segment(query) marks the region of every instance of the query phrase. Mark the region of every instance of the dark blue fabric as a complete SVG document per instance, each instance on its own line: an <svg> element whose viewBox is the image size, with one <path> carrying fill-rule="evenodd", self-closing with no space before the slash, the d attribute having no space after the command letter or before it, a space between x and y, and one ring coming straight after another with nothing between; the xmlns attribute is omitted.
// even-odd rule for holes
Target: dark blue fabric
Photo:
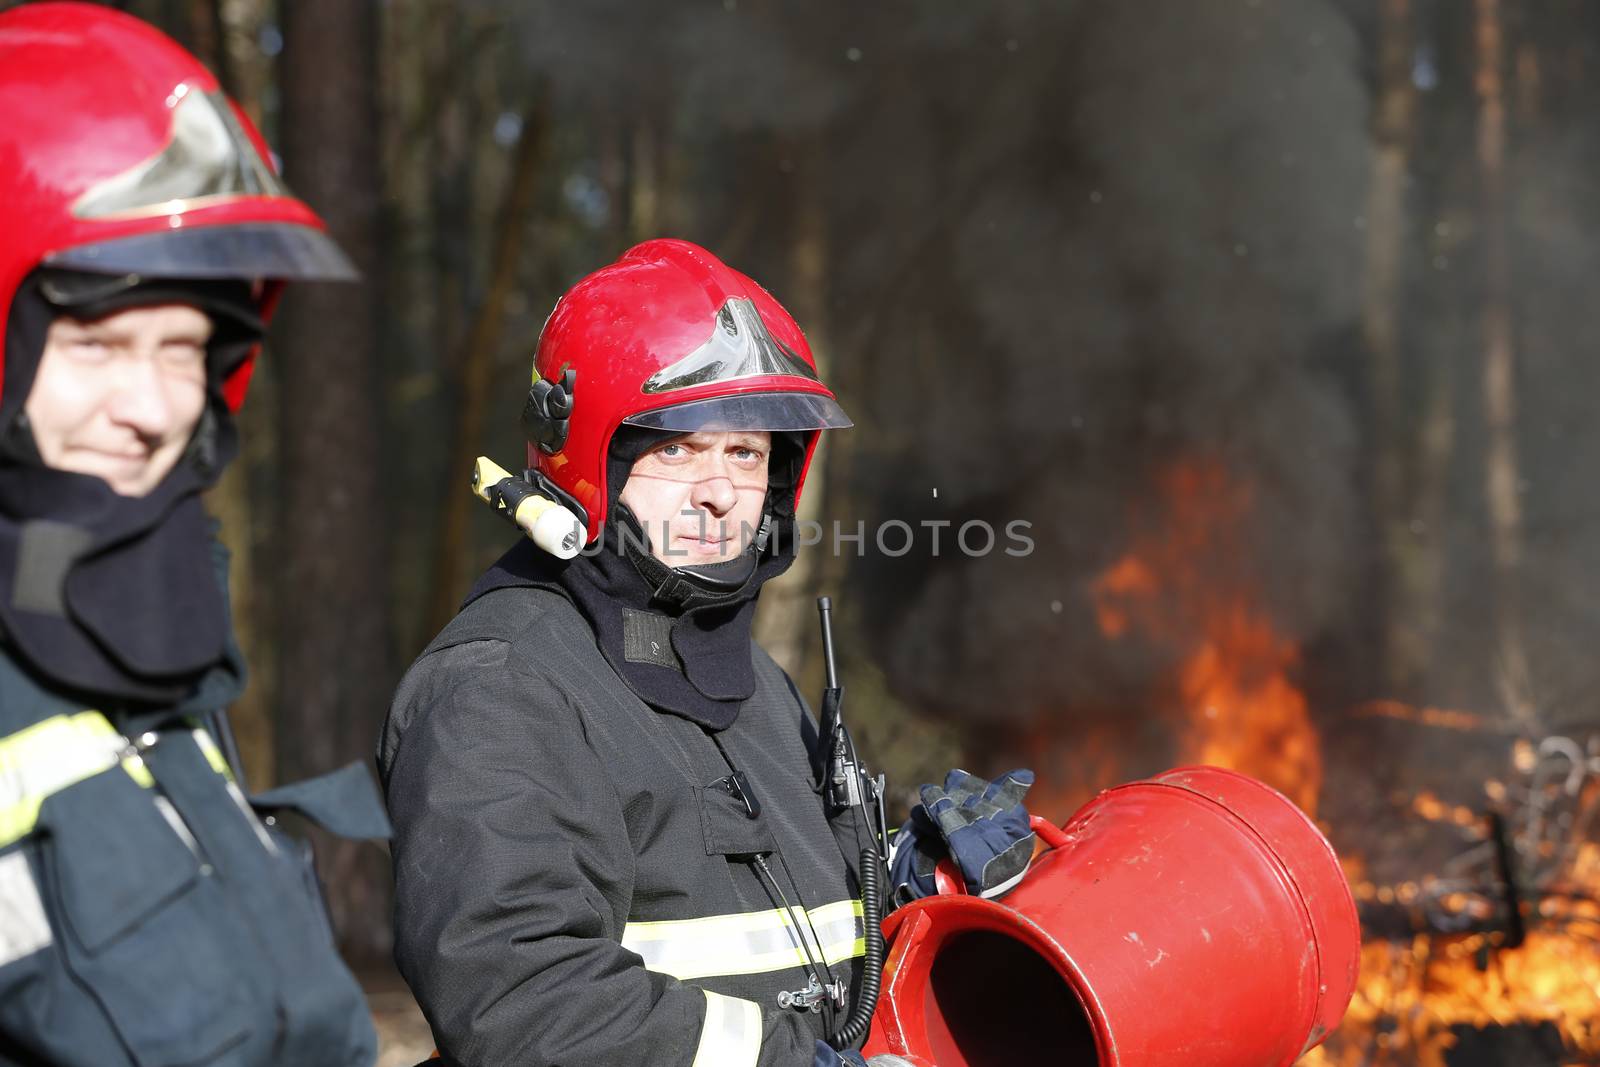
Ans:
<svg viewBox="0 0 1600 1067"><path fill-rule="evenodd" d="M858 1051L848 1050L841 1052L835 1050L823 1042L818 1041L812 1067L866 1067L866 1062Z"/></svg>
<svg viewBox="0 0 1600 1067"><path fill-rule="evenodd" d="M920 788L921 801L896 836L890 874L895 897L900 903L937 893L933 872L938 861L946 856L953 858L970 894L993 898L1004 895L1027 869L1035 838L1023 799L1036 778L1030 769L1014 769L992 782L958 769L950 771L942 788L928 783Z"/></svg>
<svg viewBox="0 0 1600 1067"><path fill-rule="evenodd" d="M272 992L279 1028L270 1063L360 1067L372 1061L374 1050L372 1025L361 989L340 961L318 899L309 895L303 856L285 836L269 837L271 845L265 848L251 819L242 808L218 796L218 777L196 745L176 739L158 744L144 753L145 761L215 871L213 879L228 887L231 907L247 918L246 931L255 934L253 947L241 938L233 965L254 969Z"/></svg>
<svg viewBox="0 0 1600 1067"><path fill-rule="evenodd" d="M288 810L293 811L333 834L349 839L387 839L392 831L384 808L365 763L353 762L333 772L287 785L253 796L249 802L257 812L265 814Z"/></svg>
<svg viewBox="0 0 1600 1067"><path fill-rule="evenodd" d="M920 804L912 809L910 816L893 836L890 864L890 881L892 901L896 907L938 893L933 874L937 860L948 854L936 829L929 821Z"/></svg>

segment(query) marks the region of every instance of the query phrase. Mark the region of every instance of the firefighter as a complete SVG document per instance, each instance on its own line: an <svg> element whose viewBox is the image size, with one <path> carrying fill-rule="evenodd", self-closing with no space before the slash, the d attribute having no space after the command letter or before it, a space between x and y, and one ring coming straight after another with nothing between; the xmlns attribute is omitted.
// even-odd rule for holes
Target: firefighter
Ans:
<svg viewBox="0 0 1600 1067"><path fill-rule="evenodd" d="M812 770L819 728L789 677L751 639L758 591L790 565L796 552L795 509L821 431L849 426L794 319L756 283L687 241L653 240L579 282L559 300L539 339L523 420L533 485L581 519L588 548L564 562L522 539L477 582L460 611L403 678L378 748L380 771L395 828L396 960L425 1012L445 1061L463 1065L664 1065L668 1067L828 1067L863 1062L855 1051L834 1052L843 1021L862 995L865 936L859 855L873 830L861 808L829 809ZM923 831L933 848L907 848L906 883L918 881L912 854L941 855L943 828L994 830L997 789L948 797ZM978 886L995 854L1032 848L1025 815L997 850L992 831L962 865Z"/></svg>
<svg viewBox="0 0 1600 1067"><path fill-rule="evenodd" d="M224 558L200 498L236 452L234 421L273 302L287 279L350 279L354 274L314 213L280 184L259 135L194 57L144 23L99 5L41 2L0 13L0 402L0 1063L68 1067L160 1065L367 1067L377 1044L362 992L337 955L305 853L260 813L290 808L358 836L383 836L386 822L371 783L357 768L251 799L225 753L224 709L239 692L244 671L229 628Z"/></svg>

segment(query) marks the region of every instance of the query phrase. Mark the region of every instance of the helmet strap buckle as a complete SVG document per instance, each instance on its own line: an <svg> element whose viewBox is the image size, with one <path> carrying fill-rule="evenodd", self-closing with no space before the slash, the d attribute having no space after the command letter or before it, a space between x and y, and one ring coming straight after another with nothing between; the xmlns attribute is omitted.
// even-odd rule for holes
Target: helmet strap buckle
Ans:
<svg viewBox="0 0 1600 1067"><path fill-rule="evenodd" d="M770 511L763 509L762 518L753 542L754 554L758 558L765 553L772 529L772 516Z"/></svg>

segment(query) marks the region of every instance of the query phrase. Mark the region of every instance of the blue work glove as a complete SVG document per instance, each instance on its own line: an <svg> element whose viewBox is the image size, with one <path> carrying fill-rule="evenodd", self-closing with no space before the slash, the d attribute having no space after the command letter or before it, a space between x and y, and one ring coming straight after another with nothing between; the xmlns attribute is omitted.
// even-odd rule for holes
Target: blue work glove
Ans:
<svg viewBox="0 0 1600 1067"><path fill-rule="evenodd" d="M937 893L934 875L936 863L948 854L960 871L969 894L995 900L1016 886L1026 872L1033 856L1035 837L1023 799L1036 778L1030 769L1014 769L993 783L958 769L947 774L943 789L928 783L920 789L921 802L895 837L890 865L891 883L896 904Z"/></svg>

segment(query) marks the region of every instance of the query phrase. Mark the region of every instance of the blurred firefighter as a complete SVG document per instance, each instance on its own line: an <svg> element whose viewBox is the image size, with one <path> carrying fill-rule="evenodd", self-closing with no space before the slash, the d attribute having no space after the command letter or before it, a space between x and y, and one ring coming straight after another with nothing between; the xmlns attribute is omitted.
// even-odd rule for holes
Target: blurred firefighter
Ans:
<svg viewBox="0 0 1600 1067"><path fill-rule="evenodd" d="M384 836L387 827L374 790L358 767L247 799L223 716L243 683L243 666L231 635L225 586L226 560L200 498L236 453L233 413L243 399L266 320L287 279L352 279L355 274L314 213L280 184L259 134L196 59L147 24L101 6L42 2L0 13L0 416L0 1063L73 1067L162 1064L363 1067L376 1059L376 1040L362 992L337 955L305 851L260 814L288 807L354 836Z"/></svg>
<svg viewBox="0 0 1600 1067"><path fill-rule="evenodd" d="M687 241L653 240L581 281L561 298L540 334L524 416L532 487L567 506L583 522L588 548L566 562L522 539L477 582L460 613L412 665L397 694L377 753L396 837L396 960L427 1016L445 1061L456 1064L831 1067L863 1061L838 1035L863 990L865 938L860 851L874 830L863 807L829 805L815 772L819 728L790 678L751 638L757 593L795 559L795 509L821 431L849 426L794 319L758 284ZM1026 783L1007 780L1011 832L976 844L998 883L1033 843L1019 802ZM954 821L993 828L999 812L970 805ZM943 854L940 828L929 822L930 857Z"/></svg>

